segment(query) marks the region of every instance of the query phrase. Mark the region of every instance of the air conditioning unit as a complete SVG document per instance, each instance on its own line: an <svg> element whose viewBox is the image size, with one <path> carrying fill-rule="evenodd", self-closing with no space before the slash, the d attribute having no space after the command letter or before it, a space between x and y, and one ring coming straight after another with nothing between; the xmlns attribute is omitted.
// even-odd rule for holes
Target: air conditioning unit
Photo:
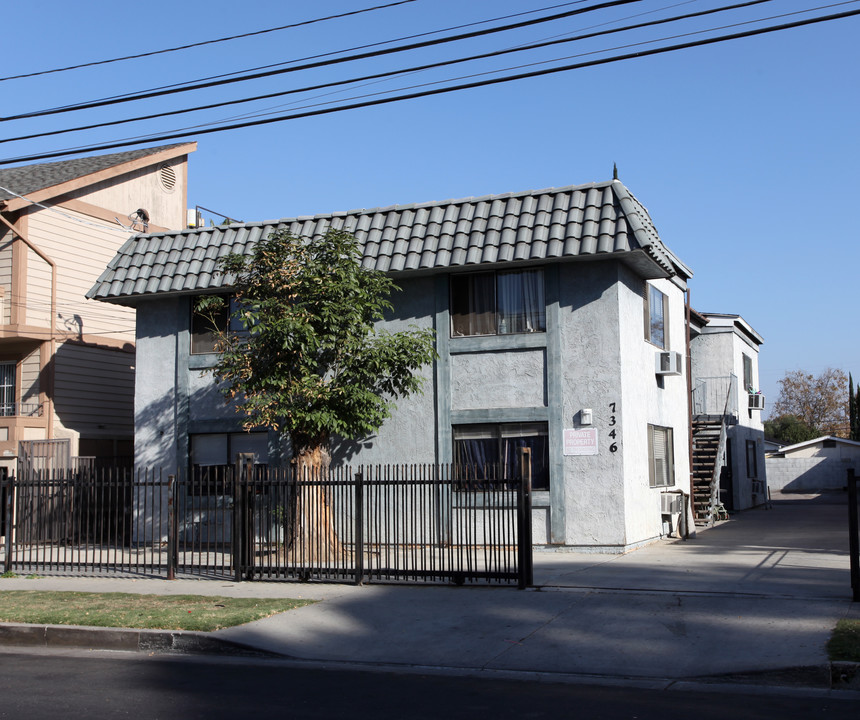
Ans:
<svg viewBox="0 0 860 720"><path fill-rule="evenodd" d="M665 515L674 514L681 514L682 495L675 493L663 493L660 495L661 503L661 513Z"/></svg>
<svg viewBox="0 0 860 720"><path fill-rule="evenodd" d="M750 410L763 410L765 403L765 396L759 393L750 393L748 397L749 397L749 402L748 406Z"/></svg>
<svg viewBox="0 0 860 720"><path fill-rule="evenodd" d="M661 351L656 353L656 375L682 375L683 361L682 356L679 352L669 351Z"/></svg>

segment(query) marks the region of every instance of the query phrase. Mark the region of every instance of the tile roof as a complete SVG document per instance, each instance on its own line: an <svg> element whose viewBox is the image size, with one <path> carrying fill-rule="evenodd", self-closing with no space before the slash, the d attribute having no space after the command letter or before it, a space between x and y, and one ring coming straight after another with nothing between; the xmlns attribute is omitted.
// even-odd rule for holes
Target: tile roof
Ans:
<svg viewBox="0 0 860 720"><path fill-rule="evenodd" d="M180 143L171 145L155 147L97 156L79 158L56 162L29 165L0 169L0 187L11 190L19 195L25 195L54 186L134 160L161 152L188 143ZM14 199L16 195L0 189L0 201Z"/></svg>
<svg viewBox="0 0 860 720"><path fill-rule="evenodd" d="M446 201L355 210L271 221L134 236L127 241L86 296L130 305L143 295L213 291L229 287L231 279L218 273L218 259L229 253L249 254L258 240L277 230L287 229L296 236L321 237L329 228L342 229L354 235L363 246L363 267L393 273L443 270L470 266L555 260L612 254L650 273L651 277L680 275L686 278L692 274L662 243L647 211L619 180L586 185Z"/></svg>

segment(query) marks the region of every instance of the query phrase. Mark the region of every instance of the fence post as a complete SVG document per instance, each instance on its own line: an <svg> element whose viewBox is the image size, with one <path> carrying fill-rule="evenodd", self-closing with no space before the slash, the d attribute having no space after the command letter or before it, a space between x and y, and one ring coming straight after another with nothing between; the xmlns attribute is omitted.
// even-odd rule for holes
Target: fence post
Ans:
<svg viewBox="0 0 860 720"><path fill-rule="evenodd" d="M168 494L167 541L167 580L175 580L176 560L176 544L177 540L176 535L177 526L176 519L175 490L175 475L168 475Z"/></svg>
<svg viewBox="0 0 860 720"><path fill-rule="evenodd" d="M12 552L13 548L12 541L13 530L12 526L13 514L14 475L7 475L2 481L2 486L5 491L4 497L4 501L2 510L4 519L5 543L5 563L4 572L8 573L12 571L13 559Z"/></svg>
<svg viewBox="0 0 860 720"><path fill-rule="evenodd" d="M363 532L364 528L363 519L364 497L364 474L363 469L354 474L355 488L354 510L355 514L355 541L354 545L355 561L355 585L363 585L364 565L364 541Z"/></svg>
<svg viewBox="0 0 860 720"><path fill-rule="evenodd" d="M848 476L849 533L850 576L854 602L860 602L860 538L858 534L858 505L857 479L854 468L850 468L847 472Z"/></svg>
<svg viewBox="0 0 860 720"><path fill-rule="evenodd" d="M518 589L524 589L533 585L533 564L531 496L532 490L531 465L531 455L530 448L519 448L520 474L521 481L518 490L517 515L518 550Z"/></svg>

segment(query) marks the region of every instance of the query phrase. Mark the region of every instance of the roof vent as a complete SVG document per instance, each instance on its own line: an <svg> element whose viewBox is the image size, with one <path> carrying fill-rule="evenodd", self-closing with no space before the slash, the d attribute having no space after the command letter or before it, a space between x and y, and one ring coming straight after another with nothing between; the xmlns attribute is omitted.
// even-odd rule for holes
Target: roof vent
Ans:
<svg viewBox="0 0 860 720"><path fill-rule="evenodd" d="M159 178L163 189L167 192L172 192L175 188L177 180L175 169L170 165L165 163L159 167Z"/></svg>

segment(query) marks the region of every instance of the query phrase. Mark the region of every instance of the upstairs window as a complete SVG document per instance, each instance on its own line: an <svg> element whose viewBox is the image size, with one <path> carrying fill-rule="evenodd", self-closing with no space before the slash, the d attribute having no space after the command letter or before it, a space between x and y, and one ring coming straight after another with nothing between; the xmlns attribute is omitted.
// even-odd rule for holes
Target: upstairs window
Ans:
<svg viewBox="0 0 860 720"><path fill-rule="evenodd" d="M451 276L451 336L467 336L546 332L546 312L543 269L517 271L475 273Z"/></svg>
<svg viewBox="0 0 860 720"><path fill-rule="evenodd" d="M645 339L660 348L664 349L668 348L668 297L653 285L646 284L645 301Z"/></svg>
<svg viewBox="0 0 860 720"><path fill-rule="evenodd" d="M191 338L191 354L216 353L217 334L229 330L233 332L242 332L244 328L240 322L231 317L236 308L236 300L224 296L225 303L211 318L209 314L200 313L196 310L197 300L196 296L192 301Z"/></svg>
<svg viewBox="0 0 860 720"><path fill-rule="evenodd" d="M755 388L753 382L753 376L752 361L751 357L745 354L742 354L743 368L743 372L744 392L755 393Z"/></svg>

